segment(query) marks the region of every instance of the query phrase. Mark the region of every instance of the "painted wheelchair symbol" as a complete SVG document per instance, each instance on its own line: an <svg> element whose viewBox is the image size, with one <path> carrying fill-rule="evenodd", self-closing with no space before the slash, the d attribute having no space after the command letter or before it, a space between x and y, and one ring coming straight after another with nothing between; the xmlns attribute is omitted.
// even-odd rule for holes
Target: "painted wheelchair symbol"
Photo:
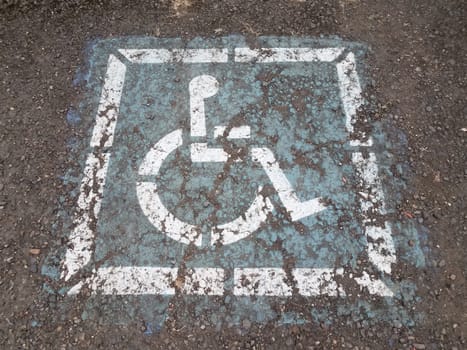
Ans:
<svg viewBox="0 0 467 350"><path fill-rule="evenodd" d="M201 228L178 219L164 206L158 194L158 188L156 182L137 182L137 195L143 212L154 226L169 237L182 243L202 246L202 235ZM252 159L261 165L275 189L282 203L288 212L292 221L296 221L319 212L326 208L319 197L307 201L301 202L276 160L272 151L267 148L251 148ZM273 211L273 206L270 200L262 195L260 186L255 198L244 214L227 223L215 226L211 230L211 245L233 243L248 236L257 230L267 218L268 213ZM214 77L207 75L196 76L189 84L190 104L190 133L192 137L206 137L206 131L204 99L214 96L218 92L219 83ZM146 155L138 171L140 176L157 176L163 163L170 154L183 144L182 129L178 129L165 136L156 143ZM221 148L208 148L207 143L190 143L190 154L192 162L226 162L230 156ZM228 129L224 126L218 126L214 128L214 138L222 136L227 132L226 139L239 139L250 138L250 126L235 127Z"/></svg>

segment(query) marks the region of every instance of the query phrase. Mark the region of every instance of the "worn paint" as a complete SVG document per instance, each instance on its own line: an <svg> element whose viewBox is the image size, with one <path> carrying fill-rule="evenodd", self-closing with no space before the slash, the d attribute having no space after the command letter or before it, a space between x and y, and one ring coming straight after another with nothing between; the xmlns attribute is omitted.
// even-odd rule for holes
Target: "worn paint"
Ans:
<svg viewBox="0 0 467 350"><path fill-rule="evenodd" d="M249 47L240 36L208 41L197 39L185 45L180 40L136 39L105 40L95 44L90 61L88 110L94 110L95 119L75 217L63 263L62 279L74 281L68 295L79 293L85 285L97 294L89 299L88 317L107 293L126 298L129 315L139 313L158 324L166 318L171 296L185 295L186 301L201 313L207 311L213 315L214 323L236 322L246 317L261 323L277 318L277 305L295 296L311 298L324 295L336 298L334 302L346 309L355 307L343 300L358 293L363 302L370 303L368 295L383 297L388 308L405 321L410 318L395 307L402 291L391 278L392 265L397 263L397 236L409 234L387 220L392 199L384 191L381 173L388 164L380 160L384 137L382 132L368 135L355 129L356 112L363 102L361 64L366 47L335 40L272 38L257 39L260 49ZM115 315L118 311L107 305L104 314L115 322L128 322L132 316ZM311 308L305 319L319 320L324 311ZM202 76L213 76L211 91L199 83ZM89 277L76 282L80 270L92 272ZM228 309L216 309L220 297ZM362 267L359 261L366 255L370 261ZM104 85L100 86L99 76L105 76ZM385 318L381 310L376 318ZM287 319L300 319L289 315Z"/></svg>

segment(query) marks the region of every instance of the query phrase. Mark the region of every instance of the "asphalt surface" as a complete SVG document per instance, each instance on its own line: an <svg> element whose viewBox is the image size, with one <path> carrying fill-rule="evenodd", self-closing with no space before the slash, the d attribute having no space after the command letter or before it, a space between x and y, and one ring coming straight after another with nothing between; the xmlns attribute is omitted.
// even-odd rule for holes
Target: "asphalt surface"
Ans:
<svg viewBox="0 0 467 350"><path fill-rule="evenodd" d="M0 1L0 71L2 90L0 97L0 268L0 345L6 349L132 348L189 349L285 349L466 349L467 326L466 265L466 196L467 192L466 143L467 133L466 68L467 7L463 1L426 1L422 3L403 1L184 1L140 2L137 6L124 1L76 1L71 2L45 1ZM70 125L65 116L71 107L77 107L86 95L83 85L73 83L76 72L86 66L86 48L96 40L116 37L141 36L172 38L216 37L239 33L252 42L261 35L323 37L336 37L369 45L367 64L370 83L365 93L373 108L366 111L368 118L406 136L406 145L398 157L408 165L409 172L399 175L406 185L397 207L397 217L402 222L412 222L424 228L420 238L426 263L423 269L399 264L392 277L396 281L411 281L417 286L415 302L399 301L399 306L413 315L413 323L404 324L371 316L339 315L329 303L329 322L283 325L276 322L259 323L247 321L216 328L202 317L186 323L186 305L177 297L170 306L170 315L162 327L148 332L148 325L137 316L124 326L98 318L82 319L86 295L69 301L68 297L45 290L43 285L51 282L40 271L49 255L66 244L66 233L57 228L61 209L66 208L72 212L76 202L76 184L66 184L61 178L72 169L78 177L82 169L82 160L70 144L70 140L87 140L90 124Z"/></svg>

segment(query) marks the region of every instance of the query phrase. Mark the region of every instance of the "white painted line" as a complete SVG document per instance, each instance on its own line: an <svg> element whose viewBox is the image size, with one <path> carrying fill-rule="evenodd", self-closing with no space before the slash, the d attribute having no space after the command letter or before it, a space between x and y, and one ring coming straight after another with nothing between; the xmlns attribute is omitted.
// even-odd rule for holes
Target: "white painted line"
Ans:
<svg viewBox="0 0 467 350"><path fill-rule="evenodd" d="M219 244L230 244L235 242L248 236L260 228L261 224L265 222L269 213L273 212L273 206L269 199L260 194L262 188L260 186L257 196L247 211L236 219L230 222L213 228L211 232L211 245Z"/></svg>
<svg viewBox="0 0 467 350"><path fill-rule="evenodd" d="M80 188L80 194L77 203L78 208L76 216L73 222L75 226L69 238L69 247L66 252L63 266L64 268L62 275L66 281L88 263L91 259L93 242L95 234L92 228L96 221L99 214L105 181L110 157L110 153L104 153L97 156L90 152L87 159L83 177Z"/></svg>
<svg viewBox="0 0 467 350"><path fill-rule="evenodd" d="M94 294L111 295L174 295L177 287L183 294L196 295L224 295L224 270L215 268L188 268L182 276L178 276L179 268L157 267L137 267L133 266L127 267L116 266L112 267L101 268L90 278L84 282L80 282L69 290L68 295L74 295L78 294L81 288L87 283Z"/></svg>
<svg viewBox="0 0 467 350"><path fill-rule="evenodd" d="M391 264L396 263L396 253L392 236L392 228L388 222L384 222L384 227L370 225L365 227L365 235L372 240L368 242L368 252L369 260L382 271L388 274L391 274Z"/></svg>
<svg viewBox="0 0 467 350"><path fill-rule="evenodd" d="M345 296L345 293L342 287L337 285L334 276L343 274L343 269L319 268L296 268L292 270L292 272L294 278L300 295L307 296L316 296L320 295L337 296Z"/></svg>
<svg viewBox="0 0 467 350"><path fill-rule="evenodd" d="M185 278L183 287L182 288L182 292L186 294L193 295L224 295L224 282L225 278L223 269L215 268L195 268L193 269L189 269L185 272L184 277Z"/></svg>
<svg viewBox="0 0 467 350"><path fill-rule="evenodd" d="M280 198L284 206L290 214L292 221L296 221L319 212L326 209L325 205L321 203L321 198L316 198L307 201L301 202L285 175L282 171L272 152L266 148L253 148L251 152L254 161L256 161L260 163L272 183Z"/></svg>
<svg viewBox="0 0 467 350"><path fill-rule="evenodd" d="M389 223L385 222L383 227L378 226L371 224L370 216L373 214L385 215L386 211L384 194L381 181L378 174L378 167L375 153L369 153L368 158L364 158L362 152L354 152L352 155L352 161L355 165L364 192L360 199L362 214L365 227L365 234L368 240L368 254L370 260L379 270L391 274L391 264L396 262L396 253L392 235L392 231Z"/></svg>
<svg viewBox="0 0 467 350"><path fill-rule="evenodd" d="M229 159L229 154L225 152L222 148L208 148L207 143L192 143L190 146L190 155L192 162L225 162Z"/></svg>
<svg viewBox="0 0 467 350"><path fill-rule="evenodd" d="M325 62L332 62L343 52L344 48L262 48L258 49L242 48L235 48L235 62L240 62L244 63L248 62L263 63L294 62L314 62L318 61Z"/></svg>
<svg viewBox="0 0 467 350"><path fill-rule="evenodd" d="M126 73L126 66L113 55L109 56L107 71L105 78L100 100L96 117L96 122L90 142L91 147L108 147L112 146L115 128L117 122L121 97Z"/></svg>
<svg viewBox="0 0 467 350"><path fill-rule="evenodd" d="M251 135L250 136L251 131L249 126L240 126L238 127L233 127L229 129L227 134L226 137L228 139L249 139ZM228 127L224 126L215 126L214 129L214 138L216 138L223 137Z"/></svg>
<svg viewBox="0 0 467 350"><path fill-rule="evenodd" d="M241 296L251 296L255 295L260 296L292 296L292 288L288 283L287 273L281 268L236 268L234 271L234 295ZM288 282L291 284L292 281Z"/></svg>
<svg viewBox="0 0 467 350"><path fill-rule="evenodd" d="M354 125L356 121L357 113L363 102L362 91L356 67L355 56L351 51L342 61L336 64L339 83L340 94L346 119L345 126L348 133L351 134L354 132ZM351 140L350 143L353 146L372 146L372 140L370 136L367 141ZM364 133L361 137L365 137Z"/></svg>
<svg viewBox="0 0 467 350"><path fill-rule="evenodd" d="M386 297L394 297L394 292L382 281L369 275L367 272L363 272L362 277L354 277L355 281L362 287L367 289L370 294L375 295Z"/></svg>
<svg viewBox="0 0 467 350"><path fill-rule="evenodd" d="M224 63L228 61L228 49L219 49L216 48L212 49L123 49L117 50L132 63L141 64L181 63Z"/></svg>
<svg viewBox="0 0 467 350"><path fill-rule="evenodd" d="M352 152L352 161L355 165L360 179L360 185L363 189L363 193L361 196L362 211L367 213L371 210L375 210L380 214L386 214L385 201L384 194L378 172L379 172L376 156L374 153L369 153L368 158L364 158L362 152Z"/></svg>
<svg viewBox="0 0 467 350"><path fill-rule="evenodd" d="M100 268L89 282L91 290L97 294L112 295L138 295L153 294L172 295L176 293L173 284L177 277L178 268L142 267L125 267L115 266L117 267Z"/></svg>
<svg viewBox="0 0 467 350"><path fill-rule="evenodd" d="M191 127L190 132L192 137L201 137L206 136L205 108L204 99L214 96L217 92L219 87L219 83L214 77L207 75L202 75L194 78L189 82L190 106L190 119Z"/></svg>
<svg viewBox="0 0 467 350"><path fill-rule="evenodd" d="M352 133L354 129L353 125L355 122L356 115L358 108L363 104L362 92L356 68L355 57L353 53L349 53L342 61L336 64L337 71L339 82L340 93L346 118L345 126L348 132Z"/></svg>
<svg viewBox="0 0 467 350"><path fill-rule="evenodd" d="M320 295L339 296L345 296L345 293L335 280L335 275L343 275L343 269L334 270L329 268L294 268L291 272L294 280L290 280L285 271L281 268L236 268L234 271L234 295L241 296L272 296L287 297L292 295L293 291L293 286L297 287L298 294L305 296L316 296Z"/></svg>

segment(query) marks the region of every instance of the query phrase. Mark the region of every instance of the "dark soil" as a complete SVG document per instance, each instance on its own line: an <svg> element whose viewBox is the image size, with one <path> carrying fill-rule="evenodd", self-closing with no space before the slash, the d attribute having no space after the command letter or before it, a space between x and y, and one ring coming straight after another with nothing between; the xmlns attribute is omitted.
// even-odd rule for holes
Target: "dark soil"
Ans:
<svg viewBox="0 0 467 350"><path fill-rule="evenodd" d="M0 345L5 349L129 348L220 349L348 348L353 349L465 349L467 332L467 294L466 279L467 255L466 160L467 118L466 88L467 78L467 4L463 1L344 0L194 1L140 1L137 6L129 1L14 1L0 0L0 9L0 219ZM65 316L58 313L56 296L45 298L42 289L44 278L40 273L40 265L50 250L63 242L51 232L59 206L58 199L70 191L59 178L67 169L79 168L78 160L70 160L66 142L72 137L87 137L83 127L70 128L64 117L69 107L78 103L82 91L71 83L75 73L84 63L83 49L92 39L134 35L168 37L224 36L230 34L241 34L251 38L261 35L308 36L332 35L368 44L371 49L369 65L378 117L399 127L408 137L408 157L412 174L399 209L401 217L414 219L429 228L427 266L404 277L417 282L421 301L416 307L426 316L411 329L382 323L369 326L344 320L331 326L318 325L277 327L272 324L250 326L246 332L233 328L223 331L196 327L180 329L169 322L158 335L143 336L144 326L138 321L125 327L99 325L91 321L82 322L77 311Z"/></svg>

